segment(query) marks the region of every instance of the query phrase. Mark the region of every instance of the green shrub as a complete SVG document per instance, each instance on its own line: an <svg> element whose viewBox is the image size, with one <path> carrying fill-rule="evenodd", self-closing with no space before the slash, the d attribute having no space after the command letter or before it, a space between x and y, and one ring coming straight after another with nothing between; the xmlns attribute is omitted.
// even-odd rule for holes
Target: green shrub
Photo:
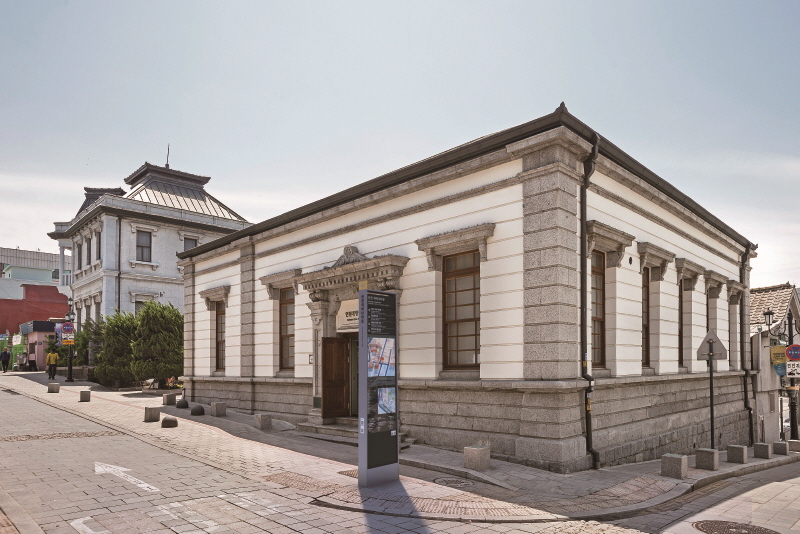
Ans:
<svg viewBox="0 0 800 534"><path fill-rule="evenodd" d="M106 386L114 386L118 382L120 387L127 387L133 384L134 378L130 367L132 356L131 345L136 334L138 323L137 318L132 314L118 311L113 315L106 317L103 332L103 339L102 348L97 355L94 375L99 382Z"/></svg>
<svg viewBox="0 0 800 534"><path fill-rule="evenodd" d="M166 388L166 381L171 377L177 377L183 375L183 317L179 310L170 304L164 304L154 301L149 301L140 309L136 317L138 323L135 338L132 344L132 359L130 367L132 373L136 380L154 379L158 381L158 388Z"/></svg>

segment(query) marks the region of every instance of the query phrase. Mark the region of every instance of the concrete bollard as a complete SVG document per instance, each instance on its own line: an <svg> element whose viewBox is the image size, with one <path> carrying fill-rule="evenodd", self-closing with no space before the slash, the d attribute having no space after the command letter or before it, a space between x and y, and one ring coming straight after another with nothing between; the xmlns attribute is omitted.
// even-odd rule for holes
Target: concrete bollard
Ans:
<svg viewBox="0 0 800 534"><path fill-rule="evenodd" d="M80 395L79 402L90 402L91 398L91 390L84 390L79 392Z"/></svg>
<svg viewBox="0 0 800 534"><path fill-rule="evenodd" d="M719 469L719 451L715 449L696 449L696 468L699 469L715 471Z"/></svg>
<svg viewBox="0 0 800 534"><path fill-rule="evenodd" d="M464 468L479 471L484 471L490 467L490 448L486 446L469 446L464 448Z"/></svg>
<svg viewBox="0 0 800 534"><path fill-rule="evenodd" d="M163 394L162 397L162 404L165 405L175 405L176 403L177 398L177 394L173 393L168 393L170 394Z"/></svg>
<svg viewBox="0 0 800 534"><path fill-rule="evenodd" d="M211 416L218 417L222 417L226 416L226 403L222 402L212 402L210 406L211 406Z"/></svg>
<svg viewBox="0 0 800 534"><path fill-rule="evenodd" d="M767 443L754 443L754 456L757 458L768 459L772 459L772 448L771 444Z"/></svg>
<svg viewBox="0 0 800 534"><path fill-rule="evenodd" d="M182 398L176 402L176 407L182 409L190 408L189 407L189 402L184 398Z"/></svg>
<svg viewBox="0 0 800 534"><path fill-rule="evenodd" d="M254 414L254 426L263 431L272 429L272 420L271 415L265 414Z"/></svg>
<svg viewBox="0 0 800 534"><path fill-rule="evenodd" d="M773 453L777 455L789 455L789 444L786 442L778 441L773 443Z"/></svg>
<svg viewBox="0 0 800 534"><path fill-rule="evenodd" d="M197 406L192 407L190 413L191 415L196 416L201 416L205 414L204 408L200 405L195 405Z"/></svg>
<svg viewBox="0 0 800 534"><path fill-rule="evenodd" d="M664 454L661 458L661 476L670 478L683 479L688 476L688 456L675 454Z"/></svg>
<svg viewBox="0 0 800 534"><path fill-rule="evenodd" d="M792 452L800 452L800 440L788 440L787 442L789 446L789 450Z"/></svg>
<svg viewBox="0 0 800 534"><path fill-rule="evenodd" d="M162 419L161 423L161 427L164 428L174 428L178 426L178 422L176 418L171 416L166 416Z"/></svg>
<svg viewBox="0 0 800 534"><path fill-rule="evenodd" d="M158 422L160 419L161 411L160 413L161 407L145 407L145 413L144 422Z"/></svg>
<svg viewBox="0 0 800 534"><path fill-rule="evenodd" d="M748 462L748 450L746 446L734 445L729 445L727 448L727 462L733 463L744 464Z"/></svg>
<svg viewBox="0 0 800 534"><path fill-rule="evenodd" d="M59 393L60 389L60 383L48 383L48 393Z"/></svg>

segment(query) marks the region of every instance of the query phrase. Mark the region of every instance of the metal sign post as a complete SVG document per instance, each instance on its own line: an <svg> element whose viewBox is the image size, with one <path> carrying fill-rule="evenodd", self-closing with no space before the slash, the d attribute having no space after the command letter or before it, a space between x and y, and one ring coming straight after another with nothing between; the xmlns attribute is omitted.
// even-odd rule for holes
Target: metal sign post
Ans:
<svg viewBox="0 0 800 534"><path fill-rule="evenodd" d="M697 352L698 360L707 360L709 365L710 407L710 420L711 448L716 449L715 428L714 401L713 364L713 360L723 360L727 359L727 351L721 341L716 334L714 330L710 330L700 345ZM708 346L708 352L703 352L704 346Z"/></svg>
<svg viewBox="0 0 800 534"><path fill-rule="evenodd" d="M358 487L370 487L399 480L399 425L397 405L398 390L397 385L397 333L398 327L397 296L393 293L363 289L359 291L359 386Z"/></svg>

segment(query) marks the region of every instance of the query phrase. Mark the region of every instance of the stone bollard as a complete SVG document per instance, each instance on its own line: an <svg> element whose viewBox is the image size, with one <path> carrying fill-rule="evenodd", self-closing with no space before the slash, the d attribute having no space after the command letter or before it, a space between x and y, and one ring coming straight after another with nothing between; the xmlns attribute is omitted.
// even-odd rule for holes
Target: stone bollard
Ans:
<svg viewBox="0 0 800 534"><path fill-rule="evenodd" d="M484 471L490 467L490 448L487 446L468 446L464 448L464 468L479 471Z"/></svg>
<svg viewBox="0 0 800 534"><path fill-rule="evenodd" d="M664 454L661 458L661 476L670 478L683 479L688 476L688 456L675 454Z"/></svg>
<svg viewBox="0 0 800 534"><path fill-rule="evenodd" d="M48 393L59 393L60 389L60 383L48 383Z"/></svg>
<svg viewBox="0 0 800 534"><path fill-rule="evenodd" d="M734 445L729 445L727 448L727 462L733 463L744 464L748 462L748 450L746 446Z"/></svg>
<svg viewBox="0 0 800 534"><path fill-rule="evenodd" d="M182 409L189 408L189 402L184 398L182 398L176 402L176 407Z"/></svg>
<svg viewBox="0 0 800 534"><path fill-rule="evenodd" d="M263 431L272 429L272 420L271 415L265 414L254 414L254 426Z"/></svg>
<svg viewBox="0 0 800 534"><path fill-rule="evenodd" d="M91 398L91 390L84 390L79 392L80 395L79 402L90 402Z"/></svg>
<svg viewBox="0 0 800 534"><path fill-rule="evenodd" d="M177 398L177 394L173 393L168 393L170 394L163 394L162 397L162 404L165 405L175 405L176 403Z"/></svg>
<svg viewBox="0 0 800 534"><path fill-rule="evenodd" d="M789 455L789 444L786 442L778 441L773 443L773 453L777 455Z"/></svg>
<svg viewBox="0 0 800 534"><path fill-rule="evenodd" d="M161 411L160 413L161 407L145 407L145 413L144 422L158 422L160 419Z"/></svg>
<svg viewBox="0 0 800 534"><path fill-rule="evenodd" d="M166 416L162 419L161 423L161 427L164 428L174 428L178 426L178 422L176 418L171 416Z"/></svg>
<svg viewBox="0 0 800 534"><path fill-rule="evenodd" d="M226 416L226 403L222 402L212 402L210 406L211 406L211 416L218 417L222 417Z"/></svg>
<svg viewBox="0 0 800 534"><path fill-rule="evenodd" d="M200 405L195 405L197 406L192 407L190 413L191 415L196 416L201 416L205 414L204 408Z"/></svg>
<svg viewBox="0 0 800 534"><path fill-rule="evenodd" d="M800 440L788 440L787 442L789 446L789 450L792 452L800 452Z"/></svg>
<svg viewBox="0 0 800 534"><path fill-rule="evenodd" d="M719 451L715 449L696 449L696 468L699 469L715 471L719 469Z"/></svg>
<svg viewBox="0 0 800 534"><path fill-rule="evenodd" d="M772 448L771 444L767 443L754 443L754 456L757 458L768 459L772 459Z"/></svg>

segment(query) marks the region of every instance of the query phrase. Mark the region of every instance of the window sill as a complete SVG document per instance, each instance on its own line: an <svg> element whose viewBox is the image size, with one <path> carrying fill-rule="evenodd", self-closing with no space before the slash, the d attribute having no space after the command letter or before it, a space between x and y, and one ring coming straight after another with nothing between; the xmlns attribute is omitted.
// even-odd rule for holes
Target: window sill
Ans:
<svg viewBox="0 0 800 534"><path fill-rule="evenodd" d="M141 261L137 260L129 260L130 266L131 268L135 268L138 265L151 267L154 272L159 266L159 263Z"/></svg>
<svg viewBox="0 0 800 534"><path fill-rule="evenodd" d="M295 370L293 369L282 369L277 372L275 376L277 378L294 378L295 376Z"/></svg>
<svg viewBox="0 0 800 534"><path fill-rule="evenodd" d="M475 369L444 369L440 371L438 379L440 380L453 381L480 381L480 368Z"/></svg>

